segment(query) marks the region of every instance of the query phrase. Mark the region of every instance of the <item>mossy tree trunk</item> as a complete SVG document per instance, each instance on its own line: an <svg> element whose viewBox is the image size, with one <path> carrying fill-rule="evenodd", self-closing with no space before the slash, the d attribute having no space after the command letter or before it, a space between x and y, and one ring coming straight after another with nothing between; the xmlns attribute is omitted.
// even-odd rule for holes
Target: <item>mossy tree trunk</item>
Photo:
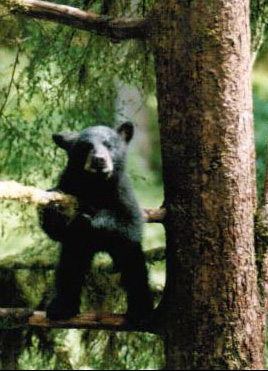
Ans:
<svg viewBox="0 0 268 371"><path fill-rule="evenodd" d="M166 348L167 369L264 369L264 336L263 327L265 312L259 300L258 276L254 242L254 213L256 209L256 185L252 115L252 101L250 81L250 44L249 1L201 0L159 0L153 16L155 22L153 36L158 92L158 97L165 193L167 249L167 284L163 301L159 310L165 323L164 332Z"/></svg>

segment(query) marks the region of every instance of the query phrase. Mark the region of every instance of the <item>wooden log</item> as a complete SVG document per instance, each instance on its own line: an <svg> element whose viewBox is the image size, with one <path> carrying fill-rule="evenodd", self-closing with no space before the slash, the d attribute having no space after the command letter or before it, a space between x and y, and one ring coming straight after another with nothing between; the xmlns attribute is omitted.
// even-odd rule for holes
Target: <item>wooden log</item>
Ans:
<svg viewBox="0 0 268 371"><path fill-rule="evenodd" d="M51 321L46 316L46 312L34 311L33 313L30 309L0 308L0 320L3 328L3 319L9 319L10 324L14 318L14 327L35 327L47 329L86 329L103 330L125 332L145 332L156 333L155 329L147 323L139 324L132 324L128 322L125 315L109 313L83 313L67 320Z"/></svg>

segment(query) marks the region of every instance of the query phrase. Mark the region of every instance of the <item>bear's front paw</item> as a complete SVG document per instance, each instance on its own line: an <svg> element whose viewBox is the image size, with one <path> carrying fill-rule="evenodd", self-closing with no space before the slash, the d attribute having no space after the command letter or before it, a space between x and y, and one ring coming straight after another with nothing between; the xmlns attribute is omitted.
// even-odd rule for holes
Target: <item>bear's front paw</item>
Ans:
<svg viewBox="0 0 268 371"><path fill-rule="evenodd" d="M48 306L47 311L47 318L49 318L51 320L66 320L75 316L80 313L80 312L79 308L63 306L64 305L60 304L56 301L52 301L52 303Z"/></svg>

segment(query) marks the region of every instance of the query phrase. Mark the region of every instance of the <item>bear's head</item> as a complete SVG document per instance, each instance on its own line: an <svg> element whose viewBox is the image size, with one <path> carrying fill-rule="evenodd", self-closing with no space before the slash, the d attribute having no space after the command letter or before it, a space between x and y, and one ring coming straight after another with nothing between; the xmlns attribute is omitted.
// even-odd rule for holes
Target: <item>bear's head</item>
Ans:
<svg viewBox="0 0 268 371"><path fill-rule="evenodd" d="M113 129L106 126L96 126L88 128L80 132L62 133L54 134L53 137L54 142L60 147L67 151L69 162L68 166L76 171L76 173L85 175L86 174L91 177L100 177L104 179L108 179L123 170L125 165L127 146L131 140L134 134L134 127L132 123L126 122L118 127L117 129Z"/></svg>

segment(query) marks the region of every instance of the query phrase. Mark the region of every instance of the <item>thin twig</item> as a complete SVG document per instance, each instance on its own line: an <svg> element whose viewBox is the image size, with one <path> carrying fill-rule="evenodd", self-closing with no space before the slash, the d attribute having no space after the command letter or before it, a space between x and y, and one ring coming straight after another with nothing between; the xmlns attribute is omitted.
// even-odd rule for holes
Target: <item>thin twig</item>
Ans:
<svg viewBox="0 0 268 371"><path fill-rule="evenodd" d="M11 91L12 86L14 82L16 70L19 62L19 55L21 50L19 46L18 49L15 60L12 72L11 78L8 89L5 99L5 100L0 110L0 114L1 116L7 104Z"/></svg>

